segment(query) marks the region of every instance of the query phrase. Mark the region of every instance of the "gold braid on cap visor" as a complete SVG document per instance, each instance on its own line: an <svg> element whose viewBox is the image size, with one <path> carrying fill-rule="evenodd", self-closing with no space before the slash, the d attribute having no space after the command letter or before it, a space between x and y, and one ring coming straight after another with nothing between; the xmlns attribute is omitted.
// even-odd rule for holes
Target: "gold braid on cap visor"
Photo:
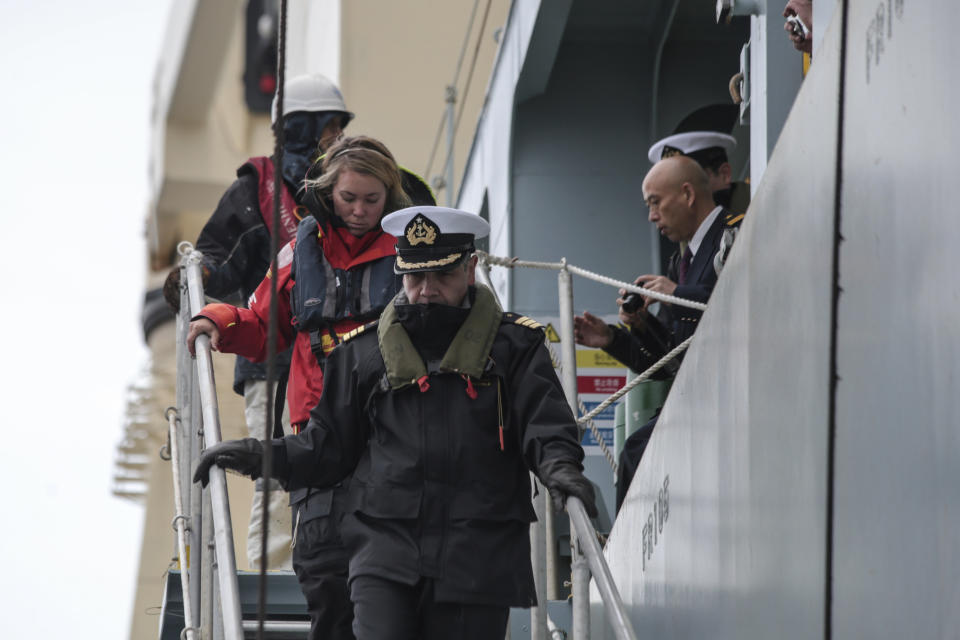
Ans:
<svg viewBox="0 0 960 640"><path fill-rule="evenodd" d="M677 148L665 145L661 154L661 159L663 159L680 155L685 155L683 151Z"/></svg>
<svg viewBox="0 0 960 640"><path fill-rule="evenodd" d="M403 269L416 268L423 268L447 266L457 261L463 254L462 252L452 254L440 259L414 263L405 261L399 254L396 259L397 266Z"/></svg>

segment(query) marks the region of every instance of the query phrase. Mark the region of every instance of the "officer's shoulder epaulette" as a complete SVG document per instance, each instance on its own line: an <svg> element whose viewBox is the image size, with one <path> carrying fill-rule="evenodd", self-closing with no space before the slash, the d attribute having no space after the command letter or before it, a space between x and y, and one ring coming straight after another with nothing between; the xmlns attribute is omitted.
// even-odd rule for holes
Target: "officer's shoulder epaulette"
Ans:
<svg viewBox="0 0 960 640"><path fill-rule="evenodd" d="M357 327L340 337L341 343L345 343L349 341L368 330L378 326L378 319L371 322Z"/></svg>
<svg viewBox="0 0 960 640"><path fill-rule="evenodd" d="M516 324L530 329L537 330L543 329L543 325L539 323L535 320L529 317L510 312L504 312L502 322L510 324Z"/></svg>
<svg viewBox="0 0 960 640"><path fill-rule="evenodd" d="M724 219L724 225L728 227L733 227L738 226L743 219L745 214L741 213L737 213L727 212Z"/></svg>

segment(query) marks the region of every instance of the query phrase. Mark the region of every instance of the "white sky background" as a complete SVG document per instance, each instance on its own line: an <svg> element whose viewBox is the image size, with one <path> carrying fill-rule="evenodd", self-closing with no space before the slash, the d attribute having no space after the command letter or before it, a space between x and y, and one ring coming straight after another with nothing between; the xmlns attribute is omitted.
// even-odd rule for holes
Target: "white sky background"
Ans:
<svg viewBox="0 0 960 640"><path fill-rule="evenodd" d="M138 506L110 495L115 445L121 438L126 388L149 357L141 336L139 317L145 279L145 227L151 86L171 0L0 0L0 58L4 70L0 117L0 273L4 274L0 336L3 367L0 398L5 445L0 447L0 479L5 487L0 532L0 638L128 638L144 511Z"/></svg>

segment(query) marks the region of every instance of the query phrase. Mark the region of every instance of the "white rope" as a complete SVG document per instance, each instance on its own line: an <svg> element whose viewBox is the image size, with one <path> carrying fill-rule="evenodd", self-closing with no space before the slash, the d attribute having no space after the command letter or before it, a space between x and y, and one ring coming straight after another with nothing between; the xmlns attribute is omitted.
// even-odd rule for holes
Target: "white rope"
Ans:
<svg viewBox="0 0 960 640"><path fill-rule="evenodd" d="M573 273L590 280L616 287L664 302L702 311L706 309L706 304L650 290L628 282L616 280L579 267L561 262L556 263L552 262L523 261L516 258L507 258L491 255L478 249L477 254L482 262L508 268L522 267L552 270L559 270L566 269Z"/></svg>
<svg viewBox="0 0 960 640"><path fill-rule="evenodd" d="M475 250L481 262L498 266L502 266L507 268L522 267L534 268L552 270L559 270L563 268L563 263L544 262L528 261L522 261L517 258L506 258L492 255L481 250Z"/></svg>
<svg viewBox="0 0 960 640"><path fill-rule="evenodd" d="M571 272L594 281L620 288L668 303L702 311L706 309L706 304L703 303L653 291L631 283L620 281L571 265L567 265L567 269Z"/></svg>

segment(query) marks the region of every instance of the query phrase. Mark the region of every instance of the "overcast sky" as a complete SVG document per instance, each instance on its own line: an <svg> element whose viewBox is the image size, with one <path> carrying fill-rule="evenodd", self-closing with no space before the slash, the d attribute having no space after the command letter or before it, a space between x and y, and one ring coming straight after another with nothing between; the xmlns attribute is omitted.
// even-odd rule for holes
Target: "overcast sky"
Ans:
<svg viewBox="0 0 960 640"><path fill-rule="evenodd" d="M127 638L141 541L143 508L111 496L114 452L122 433L125 389L148 361L138 322L145 278L144 224L147 207L147 170L151 85L170 0L0 0L0 49L4 72L0 106L0 239L0 272L5 276L0 317L0 346L4 367L0 397L5 445L0 448L0 478L5 486L0 541L3 554L0 582L0 638Z"/></svg>

